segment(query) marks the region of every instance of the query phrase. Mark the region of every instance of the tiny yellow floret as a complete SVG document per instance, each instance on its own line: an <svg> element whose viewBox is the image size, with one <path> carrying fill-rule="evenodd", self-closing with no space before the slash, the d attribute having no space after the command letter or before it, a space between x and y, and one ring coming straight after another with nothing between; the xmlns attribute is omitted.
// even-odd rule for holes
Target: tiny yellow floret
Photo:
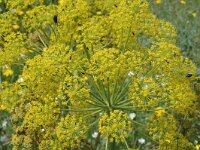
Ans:
<svg viewBox="0 0 200 150"><path fill-rule="evenodd" d="M3 71L3 75L7 76L11 76L13 74L13 70L9 69L7 69Z"/></svg>
<svg viewBox="0 0 200 150"><path fill-rule="evenodd" d="M199 144L195 146L196 150L200 150L200 144Z"/></svg>
<svg viewBox="0 0 200 150"><path fill-rule="evenodd" d="M185 0L181 0L180 3L184 5L186 4L186 1Z"/></svg>
<svg viewBox="0 0 200 150"><path fill-rule="evenodd" d="M24 14L25 13L21 10L17 10L17 14L20 16Z"/></svg>
<svg viewBox="0 0 200 150"><path fill-rule="evenodd" d="M192 14L193 17L196 17L197 15L196 11L195 13L194 11Z"/></svg>
<svg viewBox="0 0 200 150"><path fill-rule="evenodd" d="M160 4L161 2L161 0L155 0L156 5L157 4Z"/></svg>
<svg viewBox="0 0 200 150"><path fill-rule="evenodd" d="M12 26L14 28L12 29L18 30L19 29L19 25L16 24Z"/></svg>
<svg viewBox="0 0 200 150"><path fill-rule="evenodd" d="M0 105L0 110L6 110L6 106L4 105Z"/></svg>
<svg viewBox="0 0 200 150"><path fill-rule="evenodd" d="M155 109L155 112L157 117L161 117L165 112L165 110L161 107L159 107Z"/></svg>

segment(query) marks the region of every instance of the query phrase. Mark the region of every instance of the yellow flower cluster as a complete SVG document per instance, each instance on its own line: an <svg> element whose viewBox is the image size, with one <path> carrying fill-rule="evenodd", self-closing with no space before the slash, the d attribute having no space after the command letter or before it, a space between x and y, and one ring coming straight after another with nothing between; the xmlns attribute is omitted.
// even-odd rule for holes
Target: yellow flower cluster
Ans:
<svg viewBox="0 0 200 150"><path fill-rule="evenodd" d="M154 108L158 106L160 104L158 103L166 100L166 95L168 95L164 93L162 89L163 86L162 83L156 82L156 80L151 77L149 78L143 77L145 78L140 78L138 81L138 79L133 82L135 83L130 86L131 87L130 91L130 96L133 100L133 104L144 109L150 108Z"/></svg>
<svg viewBox="0 0 200 150"><path fill-rule="evenodd" d="M66 75L65 82L67 87L65 89L65 94L70 98L70 102L76 104L82 100L89 99L89 94L90 90L87 88L85 86L87 79L86 77L82 78L77 76L71 76L73 77L67 76Z"/></svg>
<svg viewBox="0 0 200 150"><path fill-rule="evenodd" d="M20 0L13 1L7 1L6 6L9 11L7 11L1 14L0 25L1 30L0 33L0 56L1 54L0 61L0 66L9 65L9 66L16 63L20 62L24 58L20 57L25 54L28 55L29 52L36 51L36 52L41 51L41 44L44 48L44 43L48 42L43 40L44 36L44 34L42 38L41 33L37 35L38 40L40 44L40 45L35 45L36 41L37 40L34 40L32 35L39 32L39 30L43 32L44 32L44 29L50 28L50 23L53 27L54 20L52 19L55 14L57 13L56 10L57 10L55 5L53 5L45 6L43 0L33 0L35 1L29 0L24 1ZM34 6L38 6L36 7L30 7L31 5ZM33 49L33 47L37 47L37 49Z"/></svg>
<svg viewBox="0 0 200 150"><path fill-rule="evenodd" d="M3 75L8 76L14 75L13 74L13 70L11 69L6 69L3 71Z"/></svg>
<svg viewBox="0 0 200 150"><path fill-rule="evenodd" d="M159 145L158 150L169 149L194 149L194 147L183 135L179 133L179 129L177 129L177 125L174 117L166 112L161 108L157 108L156 112L155 110L155 115L154 115L151 117L147 126L149 131L150 135L152 135L154 140L158 140L159 141Z"/></svg>
<svg viewBox="0 0 200 150"><path fill-rule="evenodd" d="M2 105L0 105L0 110L6 110L6 106Z"/></svg>
<svg viewBox="0 0 200 150"><path fill-rule="evenodd" d="M196 150L199 150L200 149L200 145L198 145L200 144L196 145Z"/></svg>
<svg viewBox="0 0 200 150"><path fill-rule="evenodd" d="M67 148L75 148L80 146L82 140L86 138L85 136L85 132L86 132L88 128L83 119L77 116L73 115L67 115L66 117L61 119L61 120L58 124L56 129L56 133L58 138L58 141L62 144L62 148L66 149Z"/></svg>
<svg viewBox="0 0 200 150"><path fill-rule="evenodd" d="M191 84L195 76L195 67L190 60L181 56L179 50L175 45L175 39L176 33L174 27L169 23L158 19L148 10L148 4L146 0L98 0L94 1L88 0L60 0L58 5L53 3L44 6L43 1L18 0L8 4L8 12L1 13L0 26L0 34L3 39L0 40L0 66L13 64L19 60L20 53L35 56L26 60L21 74L16 82L2 88L1 100L9 106L13 123L14 133L12 140L15 149L22 147L26 149L33 149L35 145L40 149L47 149L48 144L56 149L77 148L87 144L86 138L91 139L91 130L95 129L99 130L100 137L112 142L125 142L133 126L141 132L141 126L134 126L137 121L131 121L127 114L131 112L141 113L141 116L146 113L147 118L139 117L142 124L149 120L147 129L151 134L153 139L159 142L158 147L166 147L167 143L174 143L176 137L181 137L183 146L190 144L181 132L177 132L179 124L176 120L176 115L194 115L197 109L195 93L192 89ZM12 75L8 71L5 75ZM29 54L28 50L34 52Z"/></svg>
<svg viewBox="0 0 200 150"><path fill-rule="evenodd" d="M127 114L123 112L118 110L114 110L113 112L110 112L110 114L104 113L99 122L99 130L103 137L112 142L114 141L118 143L119 142L124 142L125 138L129 137L128 136L128 134L132 129L132 127L130 119L129 119Z"/></svg>
<svg viewBox="0 0 200 150"><path fill-rule="evenodd" d="M25 105L24 107L28 110L24 117L24 121L21 127L17 128L16 133L13 137L12 143L14 147L13 148L18 150L18 146L22 143L23 143L23 147L28 149L32 147L32 142L34 142L33 138L34 139L37 138L37 141L41 143L41 144L37 146L44 147L48 147L49 143L45 143L45 141L50 141L55 135L55 123L56 121L59 117L60 109L56 106L58 106L58 102L51 102L48 100L49 101L44 104L34 101L33 101ZM26 137L21 135L26 134ZM14 118L13 119L13 121L17 121ZM20 138L18 140L14 139L16 138Z"/></svg>
<svg viewBox="0 0 200 150"><path fill-rule="evenodd" d="M159 108L156 108L155 112L157 117L162 117L164 114L165 113L167 112L161 107L157 107Z"/></svg>

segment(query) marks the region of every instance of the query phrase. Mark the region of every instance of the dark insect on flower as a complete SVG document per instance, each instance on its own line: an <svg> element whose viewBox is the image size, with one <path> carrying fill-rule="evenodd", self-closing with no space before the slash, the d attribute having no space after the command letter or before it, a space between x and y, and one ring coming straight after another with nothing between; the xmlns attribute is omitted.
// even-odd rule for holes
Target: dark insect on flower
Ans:
<svg viewBox="0 0 200 150"><path fill-rule="evenodd" d="M192 73L189 73L185 76L188 77L192 77Z"/></svg>
<svg viewBox="0 0 200 150"><path fill-rule="evenodd" d="M169 61L165 59L165 62L169 64Z"/></svg>
<svg viewBox="0 0 200 150"><path fill-rule="evenodd" d="M57 25L58 21L58 15L55 15L53 18L54 21Z"/></svg>
<svg viewBox="0 0 200 150"><path fill-rule="evenodd" d="M178 56L175 52L173 56L175 57Z"/></svg>

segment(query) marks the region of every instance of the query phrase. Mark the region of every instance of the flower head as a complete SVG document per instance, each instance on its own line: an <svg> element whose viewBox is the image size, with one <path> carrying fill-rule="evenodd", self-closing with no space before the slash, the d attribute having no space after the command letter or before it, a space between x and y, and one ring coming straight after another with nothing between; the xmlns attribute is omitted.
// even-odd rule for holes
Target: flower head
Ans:
<svg viewBox="0 0 200 150"><path fill-rule="evenodd" d="M8 76L14 75L13 74L13 70L8 68L9 69L6 69L3 71L3 75Z"/></svg>
<svg viewBox="0 0 200 150"><path fill-rule="evenodd" d="M184 0L180 0L180 3L184 5L186 4L186 1Z"/></svg>
<svg viewBox="0 0 200 150"><path fill-rule="evenodd" d="M136 75L131 71L129 71L128 76L131 76L129 77Z"/></svg>
<svg viewBox="0 0 200 150"><path fill-rule="evenodd" d="M25 13L21 10L17 10L17 14L20 16L24 14Z"/></svg>
<svg viewBox="0 0 200 150"><path fill-rule="evenodd" d="M195 146L196 150L200 150L200 144L199 144Z"/></svg>
<svg viewBox="0 0 200 150"><path fill-rule="evenodd" d="M94 132L92 135L93 138L97 138L98 136L98 132Z"/></svg>
<svg viewBox="0 0 200 150"><path fill-rule="evenodd" d="M17 82L19 83L24 82L24 78L22 77L18 79Z"/></svg>
<svg viewBox="0 0 200 150"><path fill-rule="evenodd" d="M192 14L193 17L196 17L197 15L196 11L195 13L194 11Z"/></svg>
<svg viewBox="0 0 200 150"><path fill-rule="evenodd" d="M4 105L0 105L0 110L6 110L7 107Z"/></svg>
<svg viewBox="0 0 200 150"><path fill-rule="evenodd" d="M118 110L115 110L109 114L104 113L102 117L99 122L99 130L101 134L104 138L109 139L111 142L116 141L116 142L120 142L124 141L124 138L128 137L128 133L132 130L131 123L131 122L128 117L128 115L123 112Z"/></svg>
<svg viewBox="0 0 200 150"><path fill-rule="evenodd" d="M161 0L155 0L156 5L157 4L160 4L161 2Z"/></svg>
<svg viewBox="0 0 200 150"><path fill-rule="evenodd" d="M144 138L140 138L139 140L138 138L138 142L141 144L144 144L145 143L145 139Z"/></svg>
<svg viewBox="0 0 200 150"><path fill-rule="evenodd" d="M157 107L155 110L156 115L157 117L161 117L165 112L165 110L161 107Z"/></svg>
<svg viewBox="0 0 200 150"><path fill-rule="evenodd" d="M62 143L65 148L70 148L79 147L81 143L81 140L87 138L85 137L85 133L87 130L87 125L86 127L85 122L82 118L78 118L75 116L71 115L67 115L66 117L61 119L60 123L58 124L56 132L57 134L58 140Z"/></svg>
<svg viewBox="0 0 200 150"><path fill-rule="evenodd" d="M19 25L15 24L14 26L13 24L13 29L18 30L20 28Z"/></svg>
<svg viewBox="0 0 200 150"><path fill-rule="evenodd" d="M136 114L134 113L130 113L129 116L129 117L132 121L136 116Z"/></svg>

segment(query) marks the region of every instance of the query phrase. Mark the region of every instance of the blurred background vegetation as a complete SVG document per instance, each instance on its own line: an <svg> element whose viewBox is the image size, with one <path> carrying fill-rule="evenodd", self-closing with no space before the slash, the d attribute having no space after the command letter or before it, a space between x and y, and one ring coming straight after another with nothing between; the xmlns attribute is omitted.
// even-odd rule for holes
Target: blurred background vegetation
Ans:
<svg viewBox="0 0 200 150"><path fill-rule="evenodd" d="M180 47L182 54L186 57L188 57L193 60L193 61L197 66L198 70L198 74L200 74L200 0L149 0L150 4L150 7L152 11L159 19L163 19L170 22L176 27L177 33L177 46Z"/></svg>
<svg viewBox="0 0 200 150"><path fill-rule="evenodd" d="M188 57L193 60L197 67L197 72L199 76L200 74L200 0L148 0L150 3L150 8L152 11L159 19L163 19L170 22L176 27L177 33L177 46L180 47L182 54L186 57ZM0 109L0 150L3 149L11 149L10 144L9 146L10 141L9 141L11 134L12 130L8 112L5 111ZM5 10L4 6L3 1L0 0L0 15ZM13 68L17 70L15 70L13 75L16 77L21 73L20 69L16 67ZM52 0L45 0L45 4L49 4ZM57 3L57 0L53 0L54 3Z"/></svg>

